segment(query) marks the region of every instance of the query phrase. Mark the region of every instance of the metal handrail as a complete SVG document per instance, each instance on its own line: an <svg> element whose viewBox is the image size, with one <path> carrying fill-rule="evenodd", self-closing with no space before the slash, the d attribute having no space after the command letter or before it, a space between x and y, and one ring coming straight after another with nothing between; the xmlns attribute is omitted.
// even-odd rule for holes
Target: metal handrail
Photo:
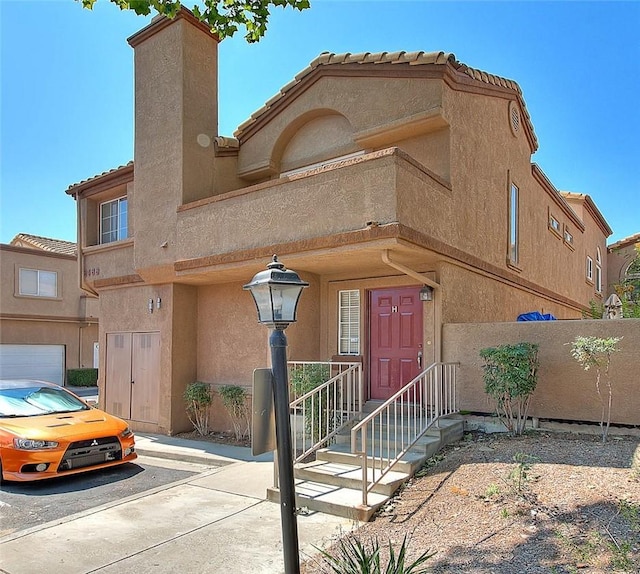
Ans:
<svg viewBox="0 0 640 574"><path fill-rule="evenodd" d="M320 448L330 443L331 439L361 414L363 401L362 369L360 363L334 362L289 362L290 372L297 368L304 368L308 365L326 366L329 373L339 371L320 385L291 401L293 454L295 463L303 460Z"/></svg>
<svg viewBox="0 0 640 574"><path fill-rule="evenodd" d="M362 502L366 507L369 493L393 467L417 442L440 417L458 412L456 401L456 371L457 363L434 363L353 427L351 431L351 453L360 455L362 476Z"/></svg>

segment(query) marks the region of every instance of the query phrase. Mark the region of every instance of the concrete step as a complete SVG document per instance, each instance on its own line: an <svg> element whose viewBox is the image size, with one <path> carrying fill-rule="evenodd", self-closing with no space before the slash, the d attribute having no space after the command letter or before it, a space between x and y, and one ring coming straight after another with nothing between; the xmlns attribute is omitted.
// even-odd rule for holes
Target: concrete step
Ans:
<svg viewBox="0 0 640 574"><path fill-rule="evenodd" d="M335 443L316 452L316 460L309 463L300 463L295 466L296 488L296 502L297 506L348 518L353 520L368 521L419 468L445 445L462 437L463 433L463 420L448 418L439 420L393 468L367 496L368 505L362 504L362 484L361 455L351 453L350 433L346 432L342 436L338 436ZM389 456L387 441L378 441L375 452L368 452L368 477L372 476L372 468L386 463L385 458ZM269 488L267 494L269 500L279 502L279 489Z"/></svg>
<svg viewBox="0 0 640 574"><path fill-rule="evenodd" d="M356 466L360 466L360 455L351 453L350 445L344 444L334 444L330 447L323 449L319 449L316 453L316 460L346 464ZM410 451L394 466L394 471L411 475L420 467L425 460L437 452L438 446L434 443L434 453L428 455L420 451ZM380 452L378 451L375 457L368 456L369 465L372 466L380 461ZM387 456L383 450L382 457Z"/></svg>
<svg viewBox="0 0 640 574"><path fill-rule="evenodd" d="M361 466L331 461L316 460L310 463L295 465L295 477L304 481L317 482L329 485L357 490L362 490L362 471ZM389 496L393 495L403 483L407 481L410 477L409 473L393 470L384 475L379 483L374 486L373 492ZM373 475L373 469L367 468L367 475L370 480Z"/></svg>
<svg viewBox="0 0 640 574"><path fill-rule="evenodd" d="M411 450L422 453L427 456L432 456L445 444L459 440L464 434L464 424L459 420L446 418L438 421L428 429L424 435L412 446ZM389 448L394 449L396 445L408 444L412 434L407 427L401 427L397 429L383 425L382 429L376 429L375 433L376 455L388 456ZM334 440L334 445L342 445L340 451L344 445L350 446L351 442L350 431L337 434ZM361 448L360 432L358 434L357 448ZM369 437L368 446L372 442Z"/></svg>
<svg viewBox="0 0 640 574"><path fill-rule="evenodd" d="M378 509L389 500L388 496L377 493L369 493L367 506L362 504L362 491L358 489L347 488L309 481L297 480L295 487L297 508L305 508L312 510L363 522L369 521ZM272 487L267 489L267 499L273 502L280 502L280 490Z"/></svg>

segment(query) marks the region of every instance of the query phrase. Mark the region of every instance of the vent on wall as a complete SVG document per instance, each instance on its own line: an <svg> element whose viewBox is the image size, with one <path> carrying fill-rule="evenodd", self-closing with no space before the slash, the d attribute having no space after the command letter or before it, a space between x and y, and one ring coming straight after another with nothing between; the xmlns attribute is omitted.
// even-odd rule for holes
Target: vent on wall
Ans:
<svg viewBox="0 0 640 574"><path fill-rule="evenodd" d="M520 128L521 122L520 111L518 105L515 101L511 101L509 105L509 114L511 131L515 137L518 133Z"/></svg>

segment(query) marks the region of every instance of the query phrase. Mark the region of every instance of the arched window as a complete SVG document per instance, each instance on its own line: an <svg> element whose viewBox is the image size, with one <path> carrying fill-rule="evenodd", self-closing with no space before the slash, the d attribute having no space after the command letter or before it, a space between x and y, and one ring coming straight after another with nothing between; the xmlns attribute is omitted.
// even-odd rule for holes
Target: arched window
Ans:
<svg viewBox="0 0 640 574"><path fill-rule="evenodd" d="M623 286L625 287L627 300L636 302L640 302L640 250L638 250L635 258L631 262L624 273Z"/></svg>

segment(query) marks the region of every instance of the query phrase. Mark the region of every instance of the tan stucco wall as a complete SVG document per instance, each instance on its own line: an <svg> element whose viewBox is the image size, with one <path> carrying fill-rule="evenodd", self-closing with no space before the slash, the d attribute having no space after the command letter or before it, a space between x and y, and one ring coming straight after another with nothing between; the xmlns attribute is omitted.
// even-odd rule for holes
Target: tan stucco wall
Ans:
<svg viewBox="0 0 640 574"><path fill-rule="evenodd" d="M136 214L148 214L136 218L134 261L137 271L148 280L156 280L176 260L176 207L180 204L211 195L214 181L213 147L201 147L197 142L200 133L211 137L217 135L217 41L209 34L182 18L177 19L135 45L135 144L134 148L136 193L130 207ZM166 241L167 247L160 247Z"/></svg>
<svg viewBox="0 0 640 574"><path fill-rule="evenodd" d="M552 314L559 319L581 318L579 311L560 304L524 288L498 281L494 278L484 276L452 264L443 263L439 266L440 280L443 286L443 319L444 323L455 322L476 322L515 321L520 314L535 311Z"/></svg>
<svg viewBox="0 0 640 574"><path fill-rule="evenodd" d="M83 251L82 257L83 257L84 280L89 289L100 290L95 284L99 285L101 280L119 277L135 276L136 272L133 259L134 255L133 237L125 240L86 248Z"/></svg>
<svg viewBox="0 0 640 574"><path fill-rule="evenodd" d="M317 113L308 113L312 110L321 110L342 115L347 119L357 137L358 133L374 129L438 106L441 100L442 83L437 80L420 78L362 77L339 77L323 76L305 90L259 131L243 142L239 157L239 173L249 172L272 165L276 173L280 171L281 155L288 142L300 127L301 118L313 119ZM317 150L309 149L309 163L313 163ZM384 106L379 105L381 101L385 102Z"/></svg>
<svg viewBox="0 0 640 574"><path fill-rule="evenodd" d="M84 315L84 293L79 289L78 280L78 265L75 257L56 254L33 249L22 248L2 245L0 249L0 306L3 314L27 314L31 315L76 318ZM19 294L18 274L20 268L57 272L58 297L50 298L23 296Z"/></svg>
<svg viewBox="0 0 640 574"><path fill-rule="evenodd" d="M250 395L252 388L253 371L258 368L268 368L272 364L268 340L270 330L257 322L257 313L251 294L242 289L242 282L218 285L198 288L197 334L197 376L193 380L211 383L216 398L211 409L211 427L215 430L232 430L231 422L216 392L217 387L224 385L236 385L244 387ZM298 321L287 328L286 335L288 344L287 355L290 360L320 360L319 351L320 336L319 321L319 280L311 274L306 274L301 277L311 285L302 292L298 308Z"/></svg>
<svg viewBox="0 0 640 574"><path fill-rule="evenodd" d="M269 330L258 323L256 308L250 293L242 289L242 282L202 287L198 289L198 354L198 380L219 384L235 384L243 386L251 386L253 369L270 367L270 352L268 342ZM301 296L298 308L298 321L287 328L288 356L291 360L319 360L319 290L318 279L308 273L301 277L310 283Z"/></svg>
<svg viewBox="0 0 640 574"><path fill-rule="evenodd" d="M281 172L318 162L326 159L333 158L359 150L353 140L353 131L349 122L344 116L336 114L330 114L311 120L300 127L288 142L281 158L280 167ZM318 146L319 141L323 142L323 146Z"/></svg>
<svg viewBox="0 0 640 574"><path fill-rule="evenodd" d="M600 422L601 407L595 387L595 372L585 372L571 356L569 343L577 336L622 337L618 345L620 351L612 356L610 371L613 389L612 423L640 426L640 319L625 319L616 321L594 320L469 324L446 324L443 329L444 337L444 361L459 363L458 376L458 396L460 409L476 412L490 413L494 409L485 394L482 376L482 361L479 356L480 349L503 344L512 344L524 341L538 344L540 365L538 384L532 399L530 416L548 419Z"/></svg>
<svg viewBox="0 0 640 574"><path fill-rule="evenodd" d="M367 221L391 222L397 220L396 201L396 177L398 157L389 154L382 157L371 159L340 169L332 170L285 182L281 185L270 185L241 194L230 194L212 202L179 212L177 226L178 254L185 259L321 236L365 227Z"/></svg>

